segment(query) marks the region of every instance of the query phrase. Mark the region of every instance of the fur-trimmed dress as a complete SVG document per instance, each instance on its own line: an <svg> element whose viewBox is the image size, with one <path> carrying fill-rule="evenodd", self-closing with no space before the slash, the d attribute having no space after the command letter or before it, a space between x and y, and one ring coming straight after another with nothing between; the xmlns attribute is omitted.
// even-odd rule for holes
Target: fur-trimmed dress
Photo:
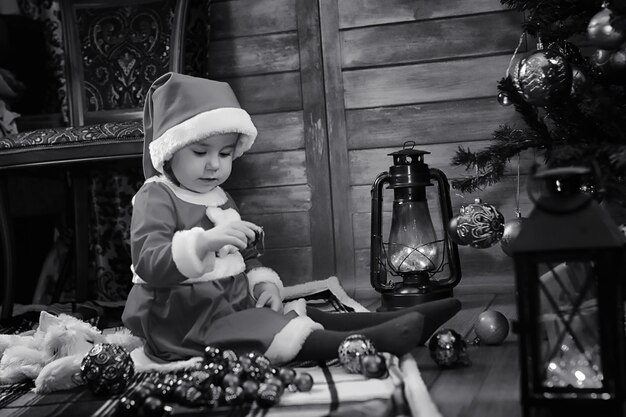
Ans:
<svg viewBox="0 0 626 417"><path fill-rule="evenodd" d="M259 263L256 248L249 247L242 251L226 246L216 253L209 253L203 260L197 256L196 243L203 232L222 222L241 220L235 204L228 194L218 187L208 193L198 194L181 188L162 176L148 178L134 198L131 228L131 253L133 265L133 283L122 318L124 325L136 335L145 339L144 351L149 358L158 362L179 360L201 355L207 345L243 352L254 350L262 352L273 362L284 363L294 359L310 332L324 327L310 319L302 309L278 313L268 308L256 308L252 290L259 282L271 282L277 285L282 297L284 292L282 283L277 273Z"/></svg>

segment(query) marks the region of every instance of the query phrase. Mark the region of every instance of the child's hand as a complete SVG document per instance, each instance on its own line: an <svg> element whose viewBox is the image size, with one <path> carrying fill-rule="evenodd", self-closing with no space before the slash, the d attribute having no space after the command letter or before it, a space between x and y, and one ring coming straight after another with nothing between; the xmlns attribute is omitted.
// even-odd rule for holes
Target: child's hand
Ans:
<svg viewBox="0 0 626 417"><path fill-rule="evenodd" d="M273 310L278 312L282 312L283 306L278 287L274 284L270 282L262 282L257 284L254 290L255 294L259 294L257 300L256 307L265 307L267 306Z"/></svg>
<svg viewBox="0 0 626 417"><path fill-rule="evenodd" d="M208 252L216 252L226 245L232 245L240 249L245 249L250 241L255 240L255 232L261 228L251 222L243 221L236 221L216 226L204 232L204 249Z"/></svg>

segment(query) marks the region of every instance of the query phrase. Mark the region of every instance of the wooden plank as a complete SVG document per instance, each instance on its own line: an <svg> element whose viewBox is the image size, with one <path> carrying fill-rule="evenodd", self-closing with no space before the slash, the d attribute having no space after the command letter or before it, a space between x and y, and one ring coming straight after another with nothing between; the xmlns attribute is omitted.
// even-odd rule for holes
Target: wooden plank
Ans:
<svg viewBox="0 0 626 417"><path fill-rule="evenodd" d="M387 0L383 1L377 0L339 0L339 25L342 29L346 28L389 23L430 19L453 16L496 11L505 9L498 0L448 0L444 2L437 0Z"/></svg>
<svg viewBox="0 0 626 417"><path fill-rule="evenodd" d="M345 107L349 109L450 100L474 97L493 97L497 95L497 80L503 77L510 59L510 54L473 58L450 61L344 71L343 76L345 95Z"/></svg>
<svg viewBox="0 0 626 417"><path fill-rule="evenodd" d="M521 122L521 116L511 107L502 107L497 101L495 97L433 103L392 107L384 107L346 111L346 124L349 149L359 149L379 147L401 147L406 140L413 140L420 144L440 143L461 141L465 142L488 139L499 125L507 123L512 124Z"/></svg>
<svg viewBox="0 0 626 417"><path fill-rule="evenodd" d="M355 185L371 185L377 175L381 172L388 171L389 166L393 164L392 158L386 155L391 152L399 150L399 148L383 148L379 149L354 150L349 152L350 168L350 184ZM425 162L431 167L441 169L449 179L454 178L461 178L473 175L475 173L466 171L464 166L451 166L451 159L460 145L473 151L478 151L492 144L491 140L460 143L451 143L427 145L418 144L416 148L432 152L425 156ZM520 171L523 175L528 173L533 163L541 158L536 156L533 150L521 152ZM518 171L516 159L509 164L506 172L510 174Z"/></svg>
<svg viewBox="0 0 626 417"><path fill-rule="evenodd" d="M289 186L258 188L235 190L227 189L237 204L242 216L273 213L282 213L304 211L308 211L311 206L311 193L308 185L298 185L294 186Z"/></svg>
<svg viewBox="0 0 626 417"><path fill-rule="evenodd" d="M335 253L332 216L333 212L331 200L330 175L326 121L323 72L321 70L323 63L320 45L320 16L317 2L309 0L296 0L296 12L299 44L303 118L306 159L307 178L312 194L312 204L310 212L313 272L314 279L323 279L335 274Z"/></svg>
<svg viewBox="0 0 626 417"><path fill-rule="evenodd" d="M341 34L342 68L347 68L385 65L392 65L425 61L513 52L518 42L523 16L520 12L507 11L500 13L494 13L454 18L369 27L344 31Z"/></svg>
<svg viewBox="0 0 626 417"><path fill-rule="evenodd" d="M212 41L209 47L209 72L214 77L229 77L277 72L293 71L299 68L297 37L296 32L286 33Z"/></svg>
<svg viewBox="0 0 626 417"><path fill-rule="evenodd" d="M349 171L347 145L346 126L341 68L341 56L338 27L338 11L337 0L319 1L321 32L321 44L323 57L324 89L326 100L326 108L327 126L329 141L330 177L333 207L332 216L334 227L334 235L336 258L336 274L341 280L344 287L350 293L355 286L355 274L353 257L354 249L352 237L352 223L350 218L348 194L349 184Z"/></svg>
<svg viewBox="0 0 626 417"><path fill-rule="evenodd" d="M292 112L287 112L267 114L252 115L252 120L258 131L258 135L252 147L247 153L270 152L301 149L304 149L304 125L302 115L302 111L294 111Z"/></svg>
<svg viewBox="0 0 626 417"><path fill-rule="evenodd" d="M300 85L300 72L290 72L249 76L237 78L223 78L222 80L228 82L233 89L242 107L251 114L262 114L298 110L302 110L302 101Z"/></svg>
<svg viewBox="0 0 626 417"><path fill-rule="evenodd" d="M264 228L265 234L264 246L268 249L311 246L311 239L310 220L308 212L288 212L286 213L258 214L245 216L244 219L252 222Z"/></svg>
<svg viewBox="0 0 626 417"><path fill-rule="evenodd" d="M241 1L213 2L210 16L211 34L211 39L217 39L241 36L247 36L296 30L295 0L257 0L251 1L239 0Z"/></svg>
<svg viewBox="0 0 626 417"><path fill-rule="evenodd" d="M502 181L488 188L470 193L463 194L456 190L451 190L451 203L453 208L453 212L456 216L460 207L467 204L473 203L476 198L480 198L485 202L495 205L501 211L505 218L509 218L513 216L516 199L517 189L517 175L510 175L505 177ZM371 185L360 185L350 187L351 213L369 213L371 208ZM523 174L520 178L520 207L523 215L527 216L532 208L532 204L526 191L527 176ZM393 191L385 189L383 195L383 211L388 212L392 211L393 197ZM430 203L437 198L437 191L435 187L427 187L427 198Z"/></svg>
<svg viewBox="0 0 626 417"><path fill-rule="evenodd" d="M292 151L255 154L245 155L234 162L232 173L226 184L226 189L233 189L287 185L307 184L307 180L305 155L304 151Z"/></svg>
<svg viewBox="0 0 626 417"><path fill-rule="evenodd" d="M313 279L312 247L305 247L303 248L271 249L263 251L260 260L264 265L273 269L280 275L284 285L293 285L310 281Z"/></svg>

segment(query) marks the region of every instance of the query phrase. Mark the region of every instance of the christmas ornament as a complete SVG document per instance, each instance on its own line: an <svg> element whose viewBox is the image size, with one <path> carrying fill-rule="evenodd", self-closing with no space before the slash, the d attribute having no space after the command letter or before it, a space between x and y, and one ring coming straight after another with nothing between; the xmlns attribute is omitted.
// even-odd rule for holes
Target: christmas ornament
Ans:
<svg viewBox="0 0 626 417"><path fill-rule="evenodd" d="M587 35L592 44L602 49L613 49L619 47L621 43L626 40L625 32L626 26L626 18L622 16L617 16L607 7L603 4L603 8L590 19L587 28Z"/></svg>
<svg viewBox="0 0 626 417"><path fill-rule="evenodd" d="M503 235L504 227L504 216L492 205L484 203L479 199L475 199L475 203L462 207L460 211L460 215L452 219L449 225L449 234L451 239L461 245L468 245L475 248L487 248L498 242Z"/></svg>
<svg viewBox="0 0 626 417"><path fill-rule="evenodd" d="M359 334L353 334L343 340L338 349L338 353L339 361L346 370L351 373L361 373L361 358L368 354L374 354L378 352L372 342L364 336Z"/></svg>
<svg viewBox="0 0 626 417"><path fill-rule="evenodd" d="M206 346L204 352L204 360L206 363L210 363L215 361L216 359L221 357L221 351L219 348L211 346Z"/></svg>
<svg viewBox="0 0 626 417"><path fill-rule="evenodd" d="M259 389L259 385L256 381L252 380L245 380L242 385L244 399L249 402L253 401L256 399L258 390Z"/></svg>
<svg viewBox="0 0 626 417"><path fill-rule="evenodd" d="M134 364L128 352L121 346L114 344L96 344L87 354L82 361L80 369L81 375L83 379L94 393L98 395L109 395L121 393L126 387L130 379L134 373Z"/></svg>
<svg viewBox="0 0 626 417"><path fill-rule="evenodd" d="M230 373L225 374L222 381L222 387L225 388L233 386L237 386L240 385L240 380L239 376L235 375L234 374L229 372Z"/></svg>
<svg viewBox="0 0 626 417"><path fill-rule="evenodd" d="M512 103L509 96L505 93L504 92L500 92L497 97L498 103L503 106L510 106Z"/></svg>
<svg viewBox="0 0 626 417"><path fill-rule="evenodd" d="M162 417L171 415L172 411L173 411L171 407L165 404L161 399L156 396L150 396L145 399L142 405L138 409L138 413L140 416L151 417Z"/></svg>
<svg viewBox="0 0 626 417"><path fill-rule="evenodd" d="M278 387L273 384L262 383L259 388L256 401L259 406L263 408L267 408L271 407L275 405L279 402L280 398L280 391Z"/></svg>
<svg viewBox="0 0 626 417"><path fill-rule="evenodd" d="M278 373L280 380L286 385L287 385L291 384L294 380L296 376L296 371L290 368L281 368Z"/></svg>
<svg viewBox="0 0 626 417"><path fill-rule="evenodd" d="M458 332L448 328L437 331L430 339L428 345L431 357L441 368L449 368L469 365L469 358L466 351L467 345Z"/></svg>
<svg viewBox="0 0 626 417"><path fill-rule="evenodd" d="M579 48L572 43L564 40L561 40L549 43L547 49L558 51L565 59L568 63L573 64L581 65L585 63L585 60Z"/></svg>
<svg viewBox="0 0 626 417"><path fill-rule="evenodd" d="M581 96L587 89L589 85L589 81L587 76L585 74L577 64L570 64L572 72L572 84L570 94L571 98L577 98Z"/></svg>
<svg viewBox="0 0 626 417"><path fill-rule="evenodd" d="M385 360L383 355L379 353L375 354L371 354L363 356L361 362L362 371L363 375L369 378L383 378L387 373L387 369Z"/></svg>
<svg viewBox="0 0 626 417"><path fill-rule="evenodd" d="M294 383L300 392L307 392L311 390L314 383L313 377L308 373L302 372L304 373L299 373L294 380Z"/></svg>
<svg viewBox="0 0 626 417"><path fill-rule="evenodd" d="M497 345L502 343L506 338L509 332L509 323L507 318L500 312L493 310L486 310L480 314L474 327L475 332L480 341L490 345Z"/></svg>
<svg viewBox="0 0 626 417"><path fill-rule="evenodd" d="M517 90L527 103L538 106L545 106L569 94L571 90L572 74L570 67L564 56L557 51L549 49L539 50L520 60L514 68L512 76L513 82Z"/></svg>
<svg viewBox="0 0 626 417"><path fill-rule="evenodd" d="M244 401L245 395L242 387L238 385L233 386L229 386L224 389L224 397L226 404L233 406L242 404Z"/></svg>
<svg viewBox="0 0 626 417"><path fill-rule="evenodd" d="M508 256L512 256L511 244L515 239L518 235L522 227L525 218L519 213L514 219L507 221L504 225L504 229L502 237L500 241L500 245L503 252Z"/></svg>

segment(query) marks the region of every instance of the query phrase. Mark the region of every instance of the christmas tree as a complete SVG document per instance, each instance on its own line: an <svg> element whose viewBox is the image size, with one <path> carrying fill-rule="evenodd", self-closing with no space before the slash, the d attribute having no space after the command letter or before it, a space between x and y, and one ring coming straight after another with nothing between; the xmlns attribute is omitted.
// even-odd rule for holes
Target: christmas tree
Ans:
<svg viewBox="0 0 626 417"><path fill-rule="evenodd" d="M474 152L469 148L460 146L452 160L453 165L465 166L472 175L452 181L452 186L464 192L471 192L496 183L503 178L509 161L523 151L531 149L544 156L546 167L593 165L598 166L605 198L619 198L626 207L626 1L622 0L609 3L595 0L500 0L508 8L523 12L525 16L523 31L528 40L537 40L537 49L511 64L507 76L498 82L498 101L503 105L513 105L515 110L521 114L525 127L518 128L505 124L494 131L492 143L488 147Z"/></svg>

